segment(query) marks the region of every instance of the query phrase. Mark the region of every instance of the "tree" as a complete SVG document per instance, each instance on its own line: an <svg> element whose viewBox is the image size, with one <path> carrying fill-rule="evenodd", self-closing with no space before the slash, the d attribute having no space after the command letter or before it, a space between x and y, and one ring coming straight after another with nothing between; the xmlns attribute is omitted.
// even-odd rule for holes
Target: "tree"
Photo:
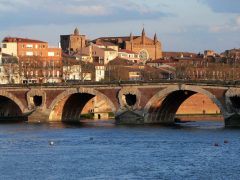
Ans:
<svg viewBox="0 0 240 180"><path fill-rule="evenodd" d="M10 57L3 58L3 67L5 75L8 80L8 83L19 83L19 69L18 60L17 58L13 56L8 56Z"/></svg>

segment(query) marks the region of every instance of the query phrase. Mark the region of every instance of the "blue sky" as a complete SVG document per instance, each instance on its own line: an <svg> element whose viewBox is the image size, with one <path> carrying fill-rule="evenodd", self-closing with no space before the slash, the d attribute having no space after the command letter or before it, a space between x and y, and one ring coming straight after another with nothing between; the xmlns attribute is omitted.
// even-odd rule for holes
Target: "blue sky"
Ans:
<svg viewBox="0 0 240 180"><path fill-rule="evenodd" d="M221 52L227 49L236 48L240 48L240 0L142 0L0 0L0 38L2 39L6 36L14 36L38 39L48 41L50 45L56 46L59 40L59 34L71 34L75 27L79 28L81 34L85 34L90 40L102 36L122 36L129 35L131 32L136 35L140 34L144 23L145 30L148 36L153 37L155 31L162 43L164 51L186 51L201 52L206 49L212 49Z"/></svg>

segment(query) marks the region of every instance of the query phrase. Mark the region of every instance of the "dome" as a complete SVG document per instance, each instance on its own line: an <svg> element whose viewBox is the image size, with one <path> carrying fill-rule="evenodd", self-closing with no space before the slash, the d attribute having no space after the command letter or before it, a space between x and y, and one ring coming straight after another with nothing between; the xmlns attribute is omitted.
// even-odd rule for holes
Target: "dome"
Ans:
<svg viewBox="0 0 240 180"><path fill-rule="evenodd" d="M75 28L74 33L74 35L79 35L80 33L78 29L79 28Z"/></svg>

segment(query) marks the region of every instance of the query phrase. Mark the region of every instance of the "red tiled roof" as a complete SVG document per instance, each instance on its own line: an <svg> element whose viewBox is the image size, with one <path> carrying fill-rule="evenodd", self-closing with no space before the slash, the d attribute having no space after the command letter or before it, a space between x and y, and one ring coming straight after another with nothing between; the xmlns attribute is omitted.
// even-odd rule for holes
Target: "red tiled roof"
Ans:
<svg viewBox="0 0 240 180"><path fill-rule="evenodd" d="M122 52L130 54L139 54L135 52L130 50L124 49L120 49L119 52Z"/></svg>
<svg viewBox="0 0 240 180"><path fill-rule="evenodd" d="M111 48L103 48L104 51L117 51Z"/></svg>
<svg viewBox="0 0 240 180"><path fill-rule="evenodd" d="M94 40L95 41L99 40L108 41L114 40L121 39L124 41L130 41L130 36L121 36L119 37L100 37ZM141 36L133 36L133 39L135 39Z"/></svg>
<svg viewBox="0 0 240 180"><path fill-rule="evenodd" d="M20 42L35 43L48 43L43 41L31 39L25 38L11 37L5 37L2 42Z"/></svg>
<svg viewBox="0 0 240 180"><path fill-rule="evenodd" d="M163 52L163 57L180 57L182 55L185 57L190 57L190 56L194 57L198 55L196 53L188 52Z"/></svg>
<svg viewBox="0 0 240 180"><path fill-rule="evenodd" d="M130 61L119 57L116 57L116 58L110 61L109 64L112 65L130 65L134 64Z"/></svg>
<svg viewBox="0 0 240 180"><path fill-rule="evenodd" d="M118 46L116 44L106 41L98 41L97 40L96 45L109 46Z"/></svg>
<svg viewBox="0 0 240 180"><path fill-rule="evenodd" d="M147 63L166 63L164 64L168 63L172 63L175 61L171 60L157 59L155 60L147 61Z"/></svg>
<svg viewBox="0 0 240 180"><path fill-rule="evenodd" d="M105 68L105 65L98 62L93 62L93 65L96 66L104 66Z"/></svg>

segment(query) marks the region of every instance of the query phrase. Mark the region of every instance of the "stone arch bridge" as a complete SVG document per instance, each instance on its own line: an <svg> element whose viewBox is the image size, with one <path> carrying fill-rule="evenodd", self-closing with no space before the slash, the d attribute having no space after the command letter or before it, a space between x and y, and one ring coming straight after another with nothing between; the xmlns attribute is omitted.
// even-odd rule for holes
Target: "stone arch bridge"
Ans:
<svg viewBox="0 0 240 180"><path fill-rule="evenodd" d="M181 104L189 97L197 93L203 94L210 98L220 109L225 121L225 126L236 126L240 125L240 86L234 84L230 85L225 82L217 83L209 83L203 82L199 83L189 82L175 82L165 81L167 82L134 83L84 84L63 84L41 85L5 85L0 87L0 119L8 118L25 117L30 121L79 121L82 109L91 98L97 96L104 100L115 114L116 123L130 123L134 124L153 123L158 123L169 124L174 123L176 113Z"/></svg>

